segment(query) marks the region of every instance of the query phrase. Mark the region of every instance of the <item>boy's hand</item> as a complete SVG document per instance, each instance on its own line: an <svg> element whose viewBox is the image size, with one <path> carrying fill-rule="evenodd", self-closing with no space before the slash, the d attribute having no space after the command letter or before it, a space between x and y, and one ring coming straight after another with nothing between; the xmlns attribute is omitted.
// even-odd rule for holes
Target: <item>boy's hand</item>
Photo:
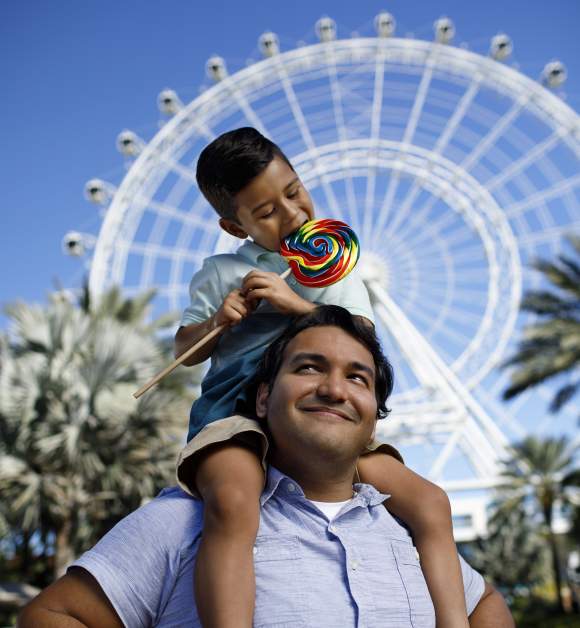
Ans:
<svg viewBox="0 0 580 628"><path fill-rule="evenodd" d="M306 313L314 309L315 305L296 294L285 281L277 273L255 270L248 273L244 279L242 285L241 294L245 296L246 302L250 303L254 310L261 299L266 299L275 309L284 314L296 315Z"/></svg>
<svg viewBox="0 0 580 628"><path fill-rule="evenodd" d="M235 326L251 313L256 306L247 300L242 294L242 290L235 289L228 294L214 316L214 328L220 325L226 325L229 327Z"/></svg>

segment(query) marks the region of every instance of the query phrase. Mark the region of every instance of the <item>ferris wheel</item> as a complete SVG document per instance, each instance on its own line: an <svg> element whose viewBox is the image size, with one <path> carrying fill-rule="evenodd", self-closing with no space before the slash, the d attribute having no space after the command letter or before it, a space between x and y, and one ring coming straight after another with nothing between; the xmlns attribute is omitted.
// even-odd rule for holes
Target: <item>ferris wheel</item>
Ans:
<svg viewBox="0 0 580 628"><path fill-rule="evenodd" d="M206 66L213 85L185 105L171 89L162 91L157 102L167 121L148 142L127 130L118 137L119 150L134 161L119 186L96 179L87 182L87 198L108 208L92 252L90 287L96 294L114 283L133 293L156 287L158 312L181 311L188 302L189 279L209 254L233 250L239 243L219 229L214 213L195 186L195 164L202 147L222 132L241 126L253 126L282 146L313 198L318 216L342 219L353 227L362 245L361 268L375 311L378 334L395 369L397 383L390 417L380 425L380 434L403 449L422 473L453 492L493 487L508 440L527 434L541 418L517 405L507 408L497 401L507 376L497 369L518 335L521 292L537 284L529 262L540 256L551 257L561 249L563 235L580 229L580 120L555 92L567 77L565 67L557 61L547 64L539 81L531 80L506 63L513 45L505 34L493 37L488 57L451 45L455 26L445 17L434 24L434 41L395 37L395 19L388 13L376 16L374 36L337 39L335 21L324 17L315 25L319 41L283 52L274 33L265 33L258 40L264 59L230 74L223 58L212 56ZM74 232L67 237L66 247L77 253L88 240Z"/></svg>

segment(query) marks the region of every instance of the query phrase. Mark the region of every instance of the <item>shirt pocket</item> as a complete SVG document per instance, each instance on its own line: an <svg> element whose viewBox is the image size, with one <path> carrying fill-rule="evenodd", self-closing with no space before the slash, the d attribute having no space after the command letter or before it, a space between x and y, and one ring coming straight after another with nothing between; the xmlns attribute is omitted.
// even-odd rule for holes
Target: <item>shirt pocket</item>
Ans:
<svg viewBox="0 0 580 628"><path fill-rule="evenodd" d="M297 536L274 535L272 536L259 536L254 546L254 562L256 581L256 600L254 620L254 628L298 628L307 626L307 615L306 592L304 588L304 578L301 578L301 546Z"/></svg>
<svg viewBox="0 0 580 628"><path fill-rule="evenodd" d="M408 600L413 628L435 628L435 619L434 608L420 564L416 550L411 544L403 543L393 543L393 550L396 563Z"/></svg>

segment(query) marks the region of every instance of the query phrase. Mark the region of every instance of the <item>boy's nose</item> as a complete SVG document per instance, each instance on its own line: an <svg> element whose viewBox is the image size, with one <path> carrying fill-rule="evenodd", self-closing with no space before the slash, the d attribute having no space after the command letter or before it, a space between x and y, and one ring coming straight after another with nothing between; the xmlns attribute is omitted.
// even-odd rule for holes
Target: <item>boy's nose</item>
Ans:
<svg viewBox="0 0 580 628"><path fill-rule="evenodd" d="M299 208L289 199L284 199L281 205L282 210L284 215L288 221L292 220L297 214L299 212Z"/></svg>

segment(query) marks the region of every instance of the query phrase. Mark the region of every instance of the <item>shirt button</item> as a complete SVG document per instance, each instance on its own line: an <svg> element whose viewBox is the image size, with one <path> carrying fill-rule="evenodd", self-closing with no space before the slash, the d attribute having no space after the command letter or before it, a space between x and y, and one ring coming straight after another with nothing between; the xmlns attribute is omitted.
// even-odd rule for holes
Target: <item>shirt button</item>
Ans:
<svg viewBox="0 0 580 628"><path fill-rule="evenodd" d="M336 528L333 524L329 525L328 529L331 533L335 533L336 532Z"/></svg>
<svg viewBox="0 0 580 628"><path fill-rule="evenodd" d="M358 568L359 564L357 560L352 560L350 563L351 568L352 570L356 570Z"/></svg>
<svg viewBox="0 0 580 628"><path fill-rule="evenodd" d="M256 555L258 553L258 549L255 545L253 548L253 554Z"/></svg>
<svg viewBox="0 0 580 628"><path fill-rule="evenodd" d="M290 483L288 483L287 488L290 493L295 492L296 488L294 484Z"/></svg>

